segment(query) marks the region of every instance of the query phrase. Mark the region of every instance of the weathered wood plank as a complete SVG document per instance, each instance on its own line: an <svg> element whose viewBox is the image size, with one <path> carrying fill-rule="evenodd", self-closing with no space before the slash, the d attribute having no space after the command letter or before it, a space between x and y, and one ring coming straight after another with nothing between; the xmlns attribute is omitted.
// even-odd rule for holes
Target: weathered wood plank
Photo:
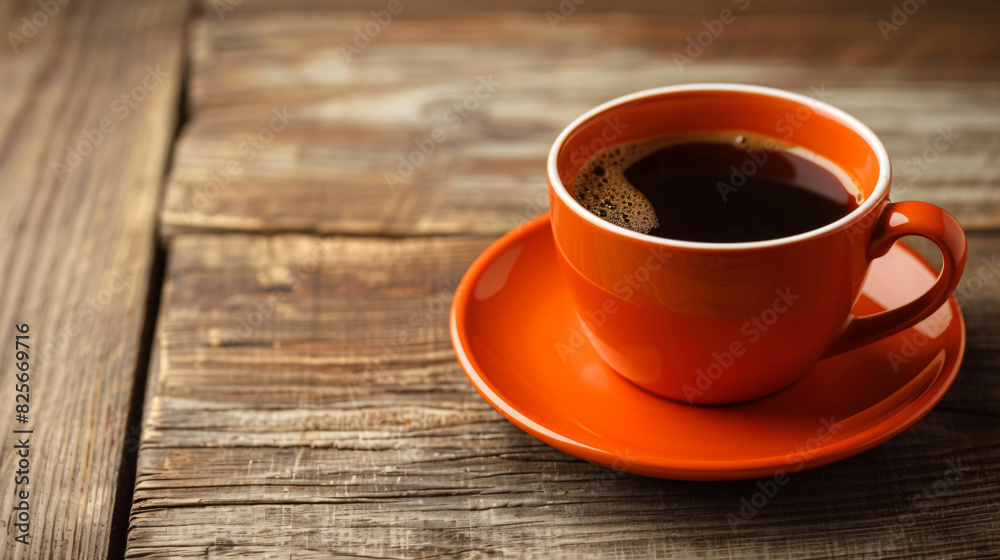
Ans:
<svg viewBox="0 0 1000 560"><path fill-rule="evenodd" d="M393 239L233 235L181 235L173 240L147 400L128 552L129 558L319 558L331 555L399 558L508 556L533 558L578 556L627 557L709 556L723 558L989 557L998 548L996 499L1000 492L1000 383L995 376L1000 310L1000 273L960 290L969 328L969 357L951 392L934 412L897 438L859 457L797 475L744 524L730 525L730 519L759 489L755 482L697 483L657 480L618 473L582 462L544 445L507 422L477 395L454 360L447 328L448 305L456 279L490 240L460 236ZM1000 236L974 235L969 278L979 277L983 257L992 262L1000 249Z"/></svg>
<svg viewBox="0 0 1000 560"><path fill-rule="evenodd" d="M685 37L699 32L701 23L616 14L612 16L576 15L554 31L539 14L514 13L426 18L399 17L348 60L341 48L372 16L366 13L250 14L222 22L206 17L194 24L191 96L194 113L179 143L161 214L163 235L222 230L373 234L500 233L545 208L544 159L555 136L571 120L594 105L634 90L678 83L732 81L769 85L807 93L816 87L828 92L828 100L863 119L883 138L897 166L898 197L924 199L943 205L971 229L1000 227L1000 169L996 154L1000 148L1000 40L993 17L965 18L962 34L955 34L954 17L916 19L886 42L873 24L865 33L851 19L833 15L792 17L756 16L748 9L745 21L739 17L700 55L679 66L673 56L686 48ZM932 150L939 128L959 135L944 152ZM438 143L432 135L438 127L447 137Z"/></svg>
<svg viewBox="0 0 1000 560"><path fill-rule="evenodd" d="M707 30L702 20L718 19L720 10L702 6L701 19L653 18L622 13L594 16L578 13L554 28L536 13L508 12L484 16L466 15L409 18L406 10L379 27L370 11L325 13L269 13L220 22L208 16L195 21L192 28L192 67L191 100L196 110L214 106L222 107L279 97L330 96L368 86L382 92L390 86L430 86L444 78L482 73L484 66L497 73L525 72L524 84L562 95L579 95L592 88L621 87L639 89L621 78L643 78L642 69L661 78L679 77L707 63L729 63L730 81L761 74L759 67L741 73L734 63L768 63L783 75L780 63L805 62L815 75L820 70L858 70L884 82L898 77L996 79L1000 42L993 30L1000 21L1000 15L987 13L963 16L916 18L886 41L873 21L835 14L781 16L723 3L735 14L716 36L693 49L688 40ZM379 32L358 37L366 25ZM674 53L686 55L691 61L675 60ZM964 25L962 35L954 32L957 23Z"/></svg>
<svg viewBox="0 0 1000 560"><path fill-rule="evenodd" d="M0 8L0 26L5 38L0 59L0 206L0 360L3 382L0 386L2 448L0 459L1 556L6 559L104 559L113 548L111 538L124 539L126 526L112 527L116 501L131 495L131 486L119 488L134 381L140 365L140 347L155 246L154 235L158 197L175 128L181 78L185 1L97 1L59 2L5 2ZM15 324L29 324L29 423L15 422ZM29 545L18 543L13 510L17 493L27 490L30 518ZM15 472L21 469L14 446L22 436L11 430L31 428L28 482L15 485Z"/></svg>
<svg viewBox="0 0 1000 560"><path fill-rule="evenodd" d="M206 15L226 20L250 14L285 12L320 12L365 11L384 8L387 2L375 3L365 0L253 0L202 0L198 3ZM574 14L609 14L624 12L662 17L666 16L698 20L738 2L727 0L704 2L693 0L680 0L672 2L662 2L655 0L583 0L575 3ZM868 25L891 11L891 7L865 0L817 0L806 4L792 0L752 0L753 12L775 16L828 15L849 14ZM401 0L407 14L440 16L458 13L489 15L496 12L519 11L544 17L546 11L560 12L560 1L510 0L501 3L479 2L465 2L461 0L436 0L428 2ZM956 0L944 6L937 4L924 5L920 11L931 18L951 18L988 13L994 7L990 0ZM568 5L561 9L567 11L572 8Z"/></svg>

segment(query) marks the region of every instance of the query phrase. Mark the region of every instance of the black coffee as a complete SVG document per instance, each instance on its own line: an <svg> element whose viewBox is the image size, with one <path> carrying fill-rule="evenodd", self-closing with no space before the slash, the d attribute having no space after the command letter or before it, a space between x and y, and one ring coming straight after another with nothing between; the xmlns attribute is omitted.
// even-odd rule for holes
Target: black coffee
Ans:
<svg viewBox="0 0 1000 560"><path fill-rule="evenodd" d="M706 242L749 242L787 237L822 227L841 218L856 208L862 200L859 189L844 171L824 158L770 138L737 133L716 133L656 139L612 146L594 155L579 172L574 185L574 197L588 210L607 221L635 231L669 239Z"/></svg>

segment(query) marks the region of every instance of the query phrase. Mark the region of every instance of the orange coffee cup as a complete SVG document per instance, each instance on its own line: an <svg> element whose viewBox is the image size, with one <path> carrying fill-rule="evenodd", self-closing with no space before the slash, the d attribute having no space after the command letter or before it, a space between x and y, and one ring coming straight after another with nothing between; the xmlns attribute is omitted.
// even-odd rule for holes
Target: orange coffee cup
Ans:
<svg viewBox="0 0 1000 560"><path fill-rule="evenodd" d="M770 88L728 84L696 84L641 91L606 103L581 116L561 133L550 152L547 165L551 221L562 275L586 334L601 358L619 374L653 393L691 404L729 404L767 396L793 383L820 360L904 330L928 317L946 301L959 281L966 259L966 238L958 222L941 208L920 201L889 203L891 171L887 151L873 132L855 118L817 99ZM590 156L609 145L677 134L737 130L781 139L827 158L856 179L864 201L848 215L823 227L791 237L744 243L713 243L678 241L637 233L602 220L581 206L570 194L575 176ZM870 316L856 317L851 312L872 261L887 252L899 238L909 235L926 236L943 252L943 267L931 289L910 303Z"/></svg>

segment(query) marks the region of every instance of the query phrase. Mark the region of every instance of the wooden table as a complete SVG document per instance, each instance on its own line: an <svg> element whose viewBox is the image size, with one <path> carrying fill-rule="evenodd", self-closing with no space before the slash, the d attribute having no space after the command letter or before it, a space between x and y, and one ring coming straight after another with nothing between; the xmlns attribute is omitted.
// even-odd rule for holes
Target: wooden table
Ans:
<svg viewBox="0 0 1000 560"><path fill-rule="evenodd" d="M672 3L587 0L468 5L457 0L349 0L333 7L319 0L73 1L48 10L26 0L0 6L0 25L10 44L0 62L0 328L29 323L32 345L30 422L19 424L13 412L14 382L1 383L0 525L5 531L3 558L89 558L567 557L997 557L1000 553L1000 264L1000 9L992 1L902 2L746 0ZM508 423L475 393L458 366L449 340L447 310L457 281L474 258L502 233L546 210L544 158L556 134L580 112L618 95L653 86L710 81L748 82L804 92L822 89L833 103L867 122L884 141L897 169L893 198L928 200L951 211L969 231L970 258L958 296L967 320L968 345L962 371L943 403L904 434L860 456L797 475L751 522L733 528L727 520L757 488L756 482L694 483L643 478L596 467L550 448ZM14 429L31 428L30 545L16 543ZM449 138L409 174L398 162L438 126ZM13 376L14 331L0 347L4 376ZM959 136L945 151L933 148L942 130ZM490 94L456 112L486 82Z"/></svg>

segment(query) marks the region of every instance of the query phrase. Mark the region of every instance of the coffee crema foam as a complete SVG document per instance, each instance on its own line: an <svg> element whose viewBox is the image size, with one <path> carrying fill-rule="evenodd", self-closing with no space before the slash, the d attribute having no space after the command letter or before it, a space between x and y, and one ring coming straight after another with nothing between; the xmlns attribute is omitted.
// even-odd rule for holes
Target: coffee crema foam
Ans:
<svg viewBox="0 0 1000 560"><path fill-rule="evenodd" d="M625 172L631 164L652 152L659 144L644 140L636 143L627 143L610 146L593 155L579 171L574 182L573 196L586 209L593 214L611 223L638 233L647 233L660 225L654 208L648 199L625 178Z"/></svg>
<svg viewBox="0 0 1000 560"><path fill-rule="evenodd" d="M573 197L589 212L611 223L638 233L645 234L660 226L655 208L645 195L626 179L625 172L634 163L648 155L666 147L679 144L705 142L730 144L748 152L762 150L774 151L788 146L774 138L738 131L709 131L649 138L609 146L591 156L578 173L574 182Z"/></svg>

